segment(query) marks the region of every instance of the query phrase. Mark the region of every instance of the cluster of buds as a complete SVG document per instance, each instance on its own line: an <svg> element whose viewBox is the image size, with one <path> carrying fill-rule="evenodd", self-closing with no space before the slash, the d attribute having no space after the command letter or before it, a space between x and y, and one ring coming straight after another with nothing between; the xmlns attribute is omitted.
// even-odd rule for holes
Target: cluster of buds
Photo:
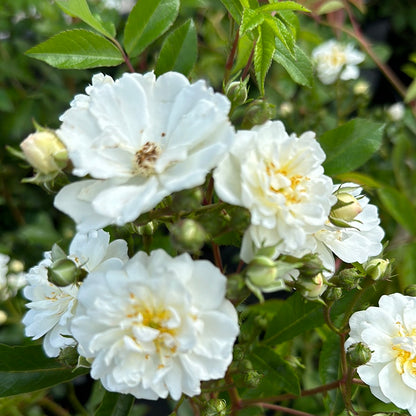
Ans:
<svg viewBox="0 0 416 416"><path fill-rule="evenodd" d="M365 364L370 361L372 352L368 346L362 342L358 342L349 346L347 350L347 360L350 365L355 368Z"/></svg>

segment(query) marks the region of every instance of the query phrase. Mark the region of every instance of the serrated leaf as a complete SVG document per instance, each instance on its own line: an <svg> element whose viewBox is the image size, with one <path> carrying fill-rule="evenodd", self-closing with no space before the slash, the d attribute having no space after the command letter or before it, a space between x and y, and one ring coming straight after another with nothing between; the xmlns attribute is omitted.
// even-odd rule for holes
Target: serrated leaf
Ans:
<svg viewBox="0 0 416 416"><path fill-rule="evenodd" d="M275 2L261 6L257 9L260 12L271 12L275 11L276 12L286 10L292 10L306 12L310 12L310 10L299 4L295 2L291 1L284 1L280 2Z"/></svg>
<svg viewBox="0 0 416 416"><path fill-rule="evenodd" d="M130 57L134 57L138 55L150 44L164 34L175 21L179 11L180 4L179 0L138 0L136 4L129 15L124 32L124 45L127 52Z"/></svg>
<svg viewBox="0 0 416 416"><path fill-rule="evenodd" d="M197 33L192 19L190 19L167 36L162 46L155 70L156 76L172 70L188 75L195 63L197 58Z"/></svg>
<svg viewBox="0 0 416 416"><path fill-rule="evenodd" d="M248 32L253 30L263 23L265 17L263 13L258 13L257 10L253 10L248 8L243 10L242 20L240 28L240 35L243 35Z"/></svg>
<svg viewBox="0 0 416 416"><path fill-rule="evenodd" d="M118 48L104 37L87 30L81 29L76 29L59 33L46 41L28 50L26 53L29 56L43 61L54 67L64 69L82 69L106 66L115 66L120 64L124 61L122 55Z"/></svg>
<svg viewBox="0 0 416 416"><path fill-rule="evenodd" d="M373 121L358 118L348 122L341 126L327 132L320 137L319 141L326 154L326 159L323 164L326 174L330 176L355 170L361 166L380 148L382 140L384 125Z"/></svg>
<svg viewBox="0 0 416 416"><path fill-rule="evenodd" d="M274 389L279 388L280 391L288 392L296 395L300 395L300 386L298 378L293 368L272 349L264 346L258 346L250 353L249 358L256 369L263 371L265 376L262 382L272 385ZM262 389L261 384L258 388Z"/></svg>
<svg viewBox="0 0 416 416"><path fill-rule="evenodd" d="M259 36L256 43L254 54L254 65L257 82L260 90L260 94L264 96L264 86L265 78L272 62L273 55L275 50L275 39L274 32L267 23L266 23L259 27Z"/></svg>
<svg viewBox="0 0 416 416"><path fill-rule="evenodd" d="M296 336L308 330L321 326L324 322L324 318L321 305L317 303L308 302L300 295L296 293L288 299L280 304L282 305L275 311L275 316L268 326L265 336L264 341L267 345L275 345L291 339Z"/></svg>
<svg viewBox="0 0 416 416"><path fill-rule="evenodd" d="M284 67L294 81L299 84L308 87L312 87L313 77L313 69L311 61L303 51L295 44L293 50L293 56L288 50L279 38L275 38L275 44L276 48L273 59Z"/></svg>
<svg viewBox="0 0 416 416"><path fill-rule="evenodd" d="M415 220L416 216L416 207L412 203L407 197L407 196L395 189L390 187L386 187L378 190L378 195L383 204L385 208L395 220L410 232L411 234L416 235L416 224Z"/></svg>
<svg viewBox="0 0 416 416"><path fill-rule="evenodd" d="M295 39L291 31L289 31L283 22L275 17L270 16L266 18L266 21L269 26L274 32L275 36L277 36L293 56L293 52L295 43Z"/></svg>
<svg viewBox="0 0 416 416"><path fill-rule="evenodd" d="M243 8L239 0L221 0L221 2L233 18L238 24L240 24L243 10Z"/></svg>
<svg viewBox="0 0 416 416"><path fill-rule="evenodd" d="M64 367L56 360L46 357L42 348L40 345L23 346L11 346L0 344L0 397L4 397L18 394L31 392L49 387L72 380L80 375L88 373L89 369L85 368L81 368L74 370L70 368Z"/></svg>
<svg viewBox="0 0 416 416"><path fill-rule="evenodd" d="M130 411L134 404L134 396L127 394L122 394L110 392L106 391L101 405L94 414L94 416L128 416Z"/></svg>
<svg viewBox="0 0 416 416"><path fill-rule="evenodd" d="M332 0L321 5L318 9L316 13L319 15L326 14L339 10L344 8L344 3L340 0Z"/></svg>
<svg viewBox="0 0 416 416"><path fill-rule="evenodd" d="M103 25L91 12L89 8L88 4L86 0L55 0L58 6L66 13L71 16L76 17L80 19L94 29L105 36L112 38L115 36L115 30L114 26L109 24Z"/></svg>

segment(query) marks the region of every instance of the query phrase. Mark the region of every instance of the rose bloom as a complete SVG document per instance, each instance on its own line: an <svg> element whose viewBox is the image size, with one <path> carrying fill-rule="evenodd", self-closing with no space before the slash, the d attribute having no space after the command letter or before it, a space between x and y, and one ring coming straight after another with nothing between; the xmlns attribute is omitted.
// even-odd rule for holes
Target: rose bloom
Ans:
<svg viewBox="0 0 416 416"><path fill-rule="evenodd" d="M248 208L251 214L251 224L244 234L240 256L246 263L251 260L257 249L264 247L276 246L276 255L282 253L300 257L307 253L312 252L315 245L311 234L322 229L328 217L331 206L336 200L332 194L332 180L323 174L322 162L325 158L325 154L317 141L313 132L307 132L298 137L294 134L288 135L282 122L278 121L271 121L249 131L238 131L235 142L230 151L221 162L214 172L215 188L218 195L223 201Z"/></svg>
<svg viewBox="0 0 416 416"><path fill-rule="evenodd" d="M156 79L154 73L140 74L125 74L115 82L111 77L100 74L93 77L92 84L86 90L86 95L77 95L66 112L61 117L62 124L57 133L68 149L69 156L74 166L73 174L80 176L89 175L94 178L73 183L64 187L55 198L55 206L75 220L79 231L86 231L112 224L122 225L134 220L141 214L150 210L171 193L203 184L207 173L216 166L234 138L234 131L228 119L230 104L227 98L207 87L205 81L198 81L192 85L181 73L169 72Z"/></svg>
<svg viewBox="0 0 416 416"><path fill-rule="evenodd" d="M23 292L24 296L31 301L26 306L30 309L23 318L26 336L38 339L44 336L43 345L46 355L53 357L58 356L61 349L76 344L70 329L70 325L77 302L79 284L76 283L61 287L55 285L48 280L48 268L53 264L51 252L45 252L45 258L37 265L30 269L26 276L27 284ZM127 259L127 243L122 240L116 240L109 244L109 233L99 230L86 234L77 234L71 243L68 258L87 272L99 269L109 264L123 264Z"/></svg>
<svg viewBox="0 0 416 416"><path fill-rule="evenodd" d="M348 200L349 204L341 208L335 208L330 212L336 216L335 220L343 221L345 226L334 225L329 219L323 229L314 234L318 244L318 252L325 260L325 264L332 263L331 269L334 268L334 260L331 252L346 263L352 263L356 262L363 263L367 261L370 257L380 254L383 248L381 241L385 235L383 229L379 226L380 220L377 207L369 203L369 199L362 194L362 188L356 184L352 183L347 183L340 185L334 185L334 192L339 195L350 196ZM332 255L332 261L328 261Z"/></svg>
<svg viewBox="0 0 416 416"><path fill-rule="evenodd" d="M350 345L360 342L365 343L372 352L370 361L358 367L357 371L361 379L370 387L371 391L377 398L386 403L391 402L401 409L407 409L412 416L416 416L416 298L396 293L382 296L379 301L379 307L370 307L366 310L354 313L350 319L350 335L345 344L346 350Z"/></svg>
<svg viewBox="0 0 416 416"><path fill-rule="evenodd" d="M200 394L200 381L222 378L232 359L233 344L239 331L236 310L225 297L226 279L215 266L205 260L194 260L186 253L173 259L160 248L148 255L140 251L123 266L113 264L89 274L79 291L79 303L72 324L72 333L79 343L78 352L92 362L91 375L94 379L100 379L105 388L110 391L133 394L137 398L151 399L166 398L168 394L177 401L183 393L189 396Z"/></svg>
<svg viewBox="0 0 416 416"><path fill-rule="evenodd" d="M343 80L357 79L359 76L358 64L364 61L365 55L359 51L355 50L352 44L347 44L345 45L332 39L323 43L312 51L312 57L316 64L316 68L318 77L322 83L327 85L335 82L339 78Z"/></svg>

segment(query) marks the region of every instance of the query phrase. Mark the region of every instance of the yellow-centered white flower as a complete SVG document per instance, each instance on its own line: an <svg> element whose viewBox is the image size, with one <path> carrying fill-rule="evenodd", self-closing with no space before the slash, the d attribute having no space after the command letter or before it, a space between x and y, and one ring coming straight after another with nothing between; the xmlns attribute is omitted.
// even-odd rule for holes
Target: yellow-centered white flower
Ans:
<svg viewBox="0 0 416 416"><path fill-rule="evenodd" d="M396 293L382 296L379 301L379 307L370 307L366 310L354 313L350 319L350 335L345 344L346 350L350 345L360 342L365 343L372 352L370 361L356 369L360 377L370 387L371 391L377 398L386 403L391 402L401 409L407 409L412 416L416 416L416 298Z"/></svg>
<svg viewBox="0 0 416 416"><path fill-rule="evenodd" d="M73 183L63 188L55 199L55 206L72 217L76 222L79 231L86 231L112 224L121 225L134 220L141 214L152 209L165 197L174 192L195 187L203 183L208 172L215 167L230 145L235 133L228 119L230 104L227 98L207 87L203 80L192 84L181 74L170 71L157 79L153 73L142 74L125 74L115 82L111 77L100 74L93 77L92 84L86 90L86 94L77 95L66 112L61 117L62 124L57 133L68 149L69 156L74 166L74 174L80 176L90 175L93 179Z"/></svg>
<svg viewBox="0 0 416 416"><path fill-rule="evenodd" d="M224 298L226 279L214 265L204 260L195 261L186 253L173 259L160 248L148 255L140 251L124 265L111 266L89 274L79 291L79 303L72 324L72 332L79 344L78 352L92 362L91 375L94 379L100 379L106 389L110 391L132 394L138 398L153 399L171 397L177 401L183 393L189 396L200 394L200 381L222 378L232 359L232 347L239 331L236 311L230 302Z"/></svg>
<svg viewBox="0 0 416 416"><path fill-rule="evenodd" d="M333 39L323 43L312 51L312 57L315 62L318 77L323 84L332 84L339 78L343 80L357 79L359 76L359 68L356 66L365 60L365 55L359 51L355 50L352 44L342 44Z"/></svg>
<svg viewBox="0 0 416 416"><path fill-rule="evenodd" d="M282 121L271 121L249 131L238 131L235 142L230 151L221 162L214 172L215 189L219 197L226 202L248 208L251 214L251 225L245 232L240 256L246 262L250 261L258 248L272 246L276 246L276 255L282 253L300 257L316 248L312 234L322 229L328 217L331 206L336 200L332 193L332 180L324 174L322 163L325 158L325 154L317 141L313 132L305 132L299 137L293 134L288 136Z"/></svg>
<svg viewBox="0 0 416 416"><path fill-rule="evenodd" d="M53 357L58 356L62 348L76 344L70 329L70 324L76 307L79 284L72 284L67 286L59 287L48 280L48 268L52 263L51 252L45 252L45 258L38 265L31 268L26 276L27 284L23 292L25 297L31 301L26 305L29 309L22 321L25 326L25 332L26 336L38 339L44 336L43 345L46 355ZM87 272L99 269L109 264L123 264L127 259L127 243L121 239L109 243L110 235L102 230L98 230L85 234L77 234L71 243L68 257Z"/></svg>

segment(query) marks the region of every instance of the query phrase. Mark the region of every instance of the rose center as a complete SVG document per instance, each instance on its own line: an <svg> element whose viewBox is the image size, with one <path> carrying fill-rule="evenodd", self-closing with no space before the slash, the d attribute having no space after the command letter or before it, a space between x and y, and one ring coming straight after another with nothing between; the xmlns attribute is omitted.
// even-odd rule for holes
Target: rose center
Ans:
<svg viewBox="0 0 416 416"><path fill-rule="evenodd" d="M161 149L159 145L153 142L147 141L135 154L133 171L137 175L145 176L149 176L155 172L154 166L161 152Z"/></svg>
<svg viewBox="0 0 416 416"><path fill-rule="evenodd" d="M392 348L396 354L396 368L399 374L403 374L405 372L410 373L414 376L416 376L416 330L412 330L410 333L404 328L402 323L396 322L399 327L399 333L397 337L393 338L393 344Z"/></svg>

